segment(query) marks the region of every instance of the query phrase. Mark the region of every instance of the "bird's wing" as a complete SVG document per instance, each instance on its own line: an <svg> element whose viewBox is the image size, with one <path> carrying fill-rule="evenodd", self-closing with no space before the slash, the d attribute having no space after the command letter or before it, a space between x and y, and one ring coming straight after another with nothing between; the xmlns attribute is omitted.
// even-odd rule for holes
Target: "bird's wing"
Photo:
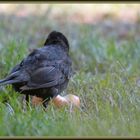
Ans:
<svg viewBox="0 0 140 140"><path fill-rule="evenodd" d="M56 68L53 66L49 66L47 67L43 67L38 69L32 73L30 79L25 86L21 87L21 90L30 90L35 89L46 88L54 86L61 84L65 81L65 77L61 71L57 68Z"/></svg>

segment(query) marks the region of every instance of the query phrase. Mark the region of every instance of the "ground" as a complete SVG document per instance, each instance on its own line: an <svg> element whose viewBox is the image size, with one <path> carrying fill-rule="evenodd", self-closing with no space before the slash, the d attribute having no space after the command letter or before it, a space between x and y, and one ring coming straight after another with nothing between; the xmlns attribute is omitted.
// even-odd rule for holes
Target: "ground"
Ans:
<svg viewBox="0 0 140 140"><path fill-rule="evenodd" d="M42 46L48 34L53 30L59 31L65 34L69 41L70 45L70 52L73 62L73 66L75 73L71 79L67 89L64 94L68 93L78 95L81 100L81 110L76 109L72 112L67 108L57 109L53 106L49 106L46 113L41 107L29 107L27 111L23 111L22 107L21 96L12 90L12 86L0 87L0 136L70 136L75 137L92 136L139 136L140 122L140 68L140 24L139 14L140 4L126 4L128 5L121 4L103 5L97 4L79 5L48 4L44 5L38 4L24 5L20 4L6 5L0 4L1 9L0 16L0 79L7 75L7 74L15 64L19 62L33 49ZM7 100L13 109L13 114L10 113L4 103L2 101ZM86 9L86 13L82 12Z"/></svg>

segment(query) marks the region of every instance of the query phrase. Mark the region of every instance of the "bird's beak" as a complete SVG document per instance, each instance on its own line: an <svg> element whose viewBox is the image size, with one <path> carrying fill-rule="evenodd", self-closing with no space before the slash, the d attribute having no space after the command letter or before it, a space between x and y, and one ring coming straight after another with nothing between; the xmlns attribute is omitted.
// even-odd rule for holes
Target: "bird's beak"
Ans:
<svg viewBox="0 0 140 140"><path fill-rule="evenodd" d="M54 99L53 97L52 101L56 107L57 106L59 108L64 106L71 105L76 107L80 107L80 101L79 97L71 94L69 94L63 97L59 95L57 95Z"/></svg>

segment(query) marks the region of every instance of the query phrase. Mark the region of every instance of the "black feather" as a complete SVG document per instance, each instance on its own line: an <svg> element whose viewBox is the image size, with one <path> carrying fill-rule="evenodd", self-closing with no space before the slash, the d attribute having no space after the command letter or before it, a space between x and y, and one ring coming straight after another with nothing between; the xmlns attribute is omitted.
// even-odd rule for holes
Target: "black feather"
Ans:
<svg viewBox="0 0 140 140"><path fill-rule="evenodd" d="M0 81L0 86L7 84L12 84L13 88L18 92L27 95L34 95L43 98L44 100L47 98L52 98L57 95L61 93L67 86L70 76L71 78L72 70L72 63L69 54L69 44L67 39L63 34L59 32L53 31L48 36L48 37L45 42L43 47L35 50L31 53L29 55L13 68L9 75L4 79Z"/></svg>

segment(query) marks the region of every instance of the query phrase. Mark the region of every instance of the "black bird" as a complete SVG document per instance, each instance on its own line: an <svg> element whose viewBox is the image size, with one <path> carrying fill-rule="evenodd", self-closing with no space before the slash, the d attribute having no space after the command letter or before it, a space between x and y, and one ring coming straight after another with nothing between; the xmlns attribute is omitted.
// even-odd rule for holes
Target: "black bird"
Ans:
<svg viewBox="0 0 140 140"><path fill-rule="evenodd" d="M60 96L60 93L67 87L69 80L72 75L72 63L71 59L69 55L69 44L67 38L61 33L56 31L52 31L48 36L48 37L45 42L43 47L41 48L36 49L32 52L29 55L13 68L9 75L4 79L0 81L0 86L8 84L12 84L13 88L18 92L21 94L25 94L26 96L26 100L29 101L29 95L33 96L35 100L39 98L45 107L50 100L51 99L53 99L54 103L58 106L62 106L64 104L69 104L70 102L77 106L79 106L79 98L76 96L72 95L68 95L65 97Z"/></svg>

